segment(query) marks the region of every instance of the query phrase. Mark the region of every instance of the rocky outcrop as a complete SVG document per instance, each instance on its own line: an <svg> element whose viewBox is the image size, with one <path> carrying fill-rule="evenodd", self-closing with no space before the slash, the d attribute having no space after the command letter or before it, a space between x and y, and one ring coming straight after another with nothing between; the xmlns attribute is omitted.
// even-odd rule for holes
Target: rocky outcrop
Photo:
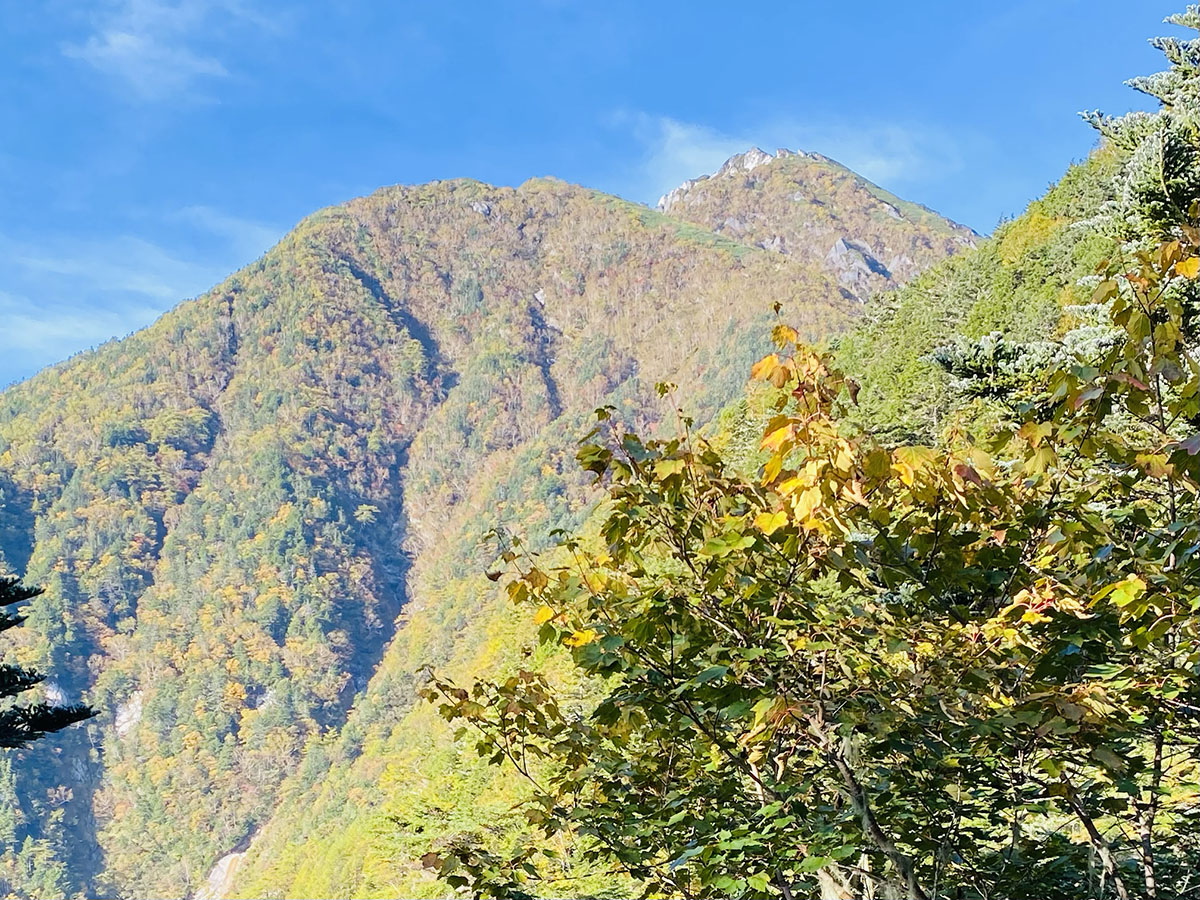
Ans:
<svg viewBox="0 0 1200 900"><path fill-rule="evenodd" d="M246 852L234 852L226 855L218 861L210 872L206 881L196 892L193 896L193 900L222 900L233 887L234 879L237 869Z"/></svg>
<svg viewBox="0 0 1200 900"><path fill-rule="evenodd" d="M775 157L758 148L752 148L747 151L729 158L717 172L716 177L733 175L743 171L748 172L760 166L771 163Z"/></svg>
<svg viewBox="0 0 1200 900"><path fill-rule="evenodd" d="M713 174L700 176L694 179L689 179L659 198L655 208L668 213L671 208L681 202L692 189L703 182L718 178L726 178L746 173L777 160L792 157L816 157L816 154L809 154L801 150L778 149L773 155L755 146L744 152L731 157Z"/></svg>
<svg viewBox="0 0 1200 900"><path fill-rule="evenodd" d="M662 212L753 246L823 266L837 281L844 295L862 301L878 291L891 289L949 255L974 246L977 234L923 207L906 202L819 153L781 149L773 155L755 146L728 159L715 173L687 181L661 198L658 207Z"/></svg>
<svg viewBox="0 0 1200 900"><path fill-rule="evenodd" d="M825 263L838 274L839 283L859 299L865 301L871 292L874 282L873 275L890 281L891 274L887 267L877 259L865 245L843 237L837 240L825 256Z"/></svg>
<svg viewBox="0 0 1200 900"><path fill-rule="evenodd" d="M140 722L142 715L144 691L135 690L127 701L119 705L115 717L114 727L119 737L124 737Z"/></svg>

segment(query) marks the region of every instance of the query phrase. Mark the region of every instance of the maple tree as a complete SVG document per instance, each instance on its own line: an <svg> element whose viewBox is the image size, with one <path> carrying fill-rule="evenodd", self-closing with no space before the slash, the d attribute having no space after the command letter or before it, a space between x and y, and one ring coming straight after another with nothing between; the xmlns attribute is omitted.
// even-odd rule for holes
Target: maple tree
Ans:
<svg viewBox="0 0 1200 900"><path fill-rule="evenodd" d="M569 647L578 666L609 684L596 709L572 709L533 671L467 690L435 681L445 715L481 727L480 753L516 764L536 787L527 818L549 834L568 831L582 841L582 859L606 859L656 892L695 896L758 894L858 896L889 888L916 899L963 888L973 896L1009 895L1032 884L1078 896L1106 885L1123 898L1137 876L1143 896L1167 896L1158 869L1172 870L1172 886L1195 860L1196 754L1200 708L1198 588L1200 437L1194 435L1200 374L1187 349L1182 311L1195 286L1196 226L1190 225L1096 289L1125 335L1101 360L1059 368L1024 397L1007 400L1009 418L982 442L951 435L946 447L884 447L843 427L836 411L857 389L784 325L774 331L782 350L756 364L754 375L778 389L778 411L761 443L768 454L757 482L729 472L713 449L689 434L662 442L617 433L580 451L582 465L610 482L600 548L568 539L565 560L551 568L508 550L521 575L509 588L515 601L535 603L542 640ZM530 845L512 860L465 848L437 859L450 879L499 896L520 893L523 878L545 875L546 844Z"/></svg>

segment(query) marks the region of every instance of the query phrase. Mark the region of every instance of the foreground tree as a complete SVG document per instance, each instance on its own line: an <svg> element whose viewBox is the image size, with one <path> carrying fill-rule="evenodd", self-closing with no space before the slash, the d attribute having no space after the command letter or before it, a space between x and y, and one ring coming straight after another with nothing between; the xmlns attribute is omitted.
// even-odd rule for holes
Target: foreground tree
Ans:
<svg viewBox="0 0 1200 900"><path fill-rule="evenodd" d="M646 895L885 897L1194 897L1200 864L1200 382L1195 313L1199 308L1200 42L1162 41L1172 72L1139 84L1163 99L1163 113L1100 123L1113 140L1128 141L1129 161L1110 221L1116 250L1092 296L1108 327L1083 353L1058 353L1045 368L1014 379L1002 397L980 390L973 413L937 447L885 446L844 424L856 387L782 325L774 333L781 352L762 359L752 374L771 385L776 413L765 430L760 477L743 478L685 427L674 441L643 441L602 417L597 441L583 448L579 460L609 486L600 541L566 540L558 556L538 560L506 550L520 576L508 588L515 601L534 604L543 642L562 646L602 687L597 705L566 701L534 671L464 689L435 678L431 690L447 717L478 728L480 753L515 766L533 786L526 818L543 836L515 854L452 846L431 859L450 882L493 897L552 891L570 872L550 851L552 836L570 835L578 859L615 866L643 884ZM964 380L980 355L956 356ZM1200 29L1195 8L1173 21Z"/></svg>
<svg viewBox="0 0 1200 900"><path fill-rule="evenodd" d="M0 710L0 748L23 747L49 733L55 732L93 716L95 712L85 705L56 706L45 703L14 705L10 703ZM24 619L10 609L16 605L37 596L42 591L21 585L18 579L10 577L0 577L0 633L20 625ZM0 665L0 699L7 702L42 682L46 676L15 665Z"/></svg>

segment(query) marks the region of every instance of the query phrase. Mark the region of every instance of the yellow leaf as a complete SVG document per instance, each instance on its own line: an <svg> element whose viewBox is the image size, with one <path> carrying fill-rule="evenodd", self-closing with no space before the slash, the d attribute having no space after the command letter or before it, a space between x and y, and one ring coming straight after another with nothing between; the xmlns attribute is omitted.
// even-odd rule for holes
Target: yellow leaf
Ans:
<svg viewBox="0 0 1200 900"><path fill-rule="evenodd" d="M773 533L787 523L787 514L781 510L774 513L761 513L756 516L754 521L756 527L760 529L764 534L769 535Z"/></svg>
<svg viewBox="0 0 1200 900"><path fill-rule="evenodd" d="M794 328L787 325L776 325L772 332L772 337L775 343L781 347L785 347L790 344L794 345L800 343L800 337Z"/></svg>
<svg viewBox="0 0 1200 900"><path fill-rule="evenodd" d="M766 380L780 367L780 360L777 354L771 353L752 366L751 373L751 377L755 379Z"/></svg>
<svg viewBox="0 0 1200 900"><path fill-rule="evenodd" d="M811 518L813 513L821 507L822 499L821 491L814 487L804 491L795 502L795 515L797 519L803 522Z"/></svg>
<svg viewBox="0 0 1200 900"><path fill-rule="evenodd" d="M1146 593L1146 582L1140 577L1132 574L1122 581L1111 585L1095 595L1095 599L1102 599L1105 594L1111 596L1112 602L1119 608L1127 607Z"/></svg>
<svg viewBox="0 0 1200 900"><path fill-rule="evenodd" d="M807 472L787 478L777 485L777 490L783 497L788 497L805 489L812 485L813 479L807 476Z"/></svg>
<svg viewBox="0 0 1200 900"><path fill-rule="evenodd" d="M1200 256L1193 256L1176 264L1175 269L1176 273L1185 277L1192 279L1197 279L1200 275Z"/></svg>
<svg viewBox="0 0 1200 900"><path fill-rule="evenodd" d="M862 490L862 486L860 482L856 480L843 485L842 496L858 505L865 507L869 505L867 500Z"/></svg>
<svg viewBox="0 0 1200 900"><path fill-rule="evenodd" d="M1043 474L1055 464L1057 458L1053 449L1048 446L1043 446L1038 449L1025 461L1024 468L1025 471L1033 474Z"/></svg>
<svg viewBox="0 0 1200 900"><path fill-rule="evenodd" d="M782 445L793 437L793 427L790 423L768 433L762 440L762 449L771 450L779 450Z"/></svg>
<svg viewBox="0 0 1200 900"><path fill-rule="evenodd" d="M1018 431L1018 435L1026 440L1031 446L1036 447L1040 445L1046 438L1050 436L1053 430L1053 426L1049 423L1043 423L1025 422Z"/></svg>
<svg viewBox="0 0 1200 900"><path fill-rule="evenodd" d="M586 645L594 641L598 636L598 632L592 629L585 629L576 631L571 635L564 639L563 643L568 646L573 647L578 647Z"/></svg>
<svg viewBox="0 0 1200 900"><path fill-rule="evenodd" d="M546 605L542 605L535 613L533 620L535 625L541 625L549 621L555 617L555 611L550 607Z"/></svg>
<svg viewBox="0 0 1200 900"><path fill-rule="evenodd" d="M917 474L925 469L934 460L934 453L930 448L918 446L901 446L894 451L894 458L893 467L903 483L907 486L912 486L915 482Z"/></svg>
<svg viewBox="0 0 1200 900"><path fill-rule="evenodd" d="M655 475L662 480L671 475L680 473L685 470L686 465L685 461L681 459L664 459L655 463L654 467Z"/></svg>
<svg viewBox="0 0 1200 900"><path fill-rule="evenodd" d="M851 452L849 446L843 441L839 447L837 453L834 463L835 468L840 472L848 474L853 471L856 463L855 458Z"/></svg>

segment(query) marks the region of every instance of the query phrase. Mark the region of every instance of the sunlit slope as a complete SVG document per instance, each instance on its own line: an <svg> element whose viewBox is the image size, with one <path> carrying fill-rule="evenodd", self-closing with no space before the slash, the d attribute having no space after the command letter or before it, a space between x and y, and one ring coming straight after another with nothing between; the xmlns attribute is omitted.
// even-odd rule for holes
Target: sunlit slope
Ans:
<svg viewBox="0 0 1200 900"><path fill-rule="evenodd" d="M773 155L754 147L728 160L716 173L688 181L662 197L657 207L670 215L737 240L822 266L836 276L840 288L848 295L864 301L874 292L895 288L933 264L976 243L979 235L917 204L903 200L820 153L780 150Z"/></svg>
<svg viewBox="0 0 1200 900"><path fill-rule="evenodd" d="M113 892L136 897L194 892L219 857L242 846L276 808L280 791L324 780L322 754L344 768L404 721L419 665L513 645L489 633L477 540L493 525L507 521L535 535L579 521L591 497L569 458L591 408L609 402L632 421L654 421L664 410L652 387L663 378L694 386L695 414L703 419L740 391L746 366L762 348L775 300L816 339L842 331L858 312L824 267L753 247L622 200L552 180L535 180L515 190L460 180L384 191L311 216L261 260L137 334L78 356L0 394L0 548L5 564L48 590L34 605L19 656L56 674L50 690L96 703L102 715L60 742L61 752L24 752L0 776L7 790L2 877L11 893Z"/></svg>
<svg viewBox="0 0 1200 900"><path fill-rule="evenodd" d="M312 747L300 774L287 782L279 809L241 858L230 896L443 896L446 890L421 863L421 855L460 842L500 845L520 839L523 784L511 769L489 766L475 754L473 736L456 737L430 705L413 701L414 672L428 662L461 684L527 667L542 668L561 683L573 670L535 646L529 612L514 609L483 575L491 556L474 551L482 524L502 521L538 538L557 521L539 513L527 499L513 508L508 487L482 492L485 499L446 521L441 553L419 556L410 579L414 600L372 683L341 734ZM952 414L956 396L928 355L947 342L996 332L1018 340L1050 338L1071 325L1087 295L1086 278L1112 246L1084 225L1110 196L1114 155L1103 149L1073 169L1047 195L976 248L933 267L909 286L870 302L858 324L839 338L841 362L862 382L860 417L880 430L931 434ZM724 410L715 433L728 458L754 466L757 435L770 411L737 399ZM551 427L503 464L505 472L546 465L570 479L572 434ZM621 882L574 868L562 885L563 896L578 896L600 888L620 892ZM559 694L585 699L589 686L567 683Z"/></svg>

